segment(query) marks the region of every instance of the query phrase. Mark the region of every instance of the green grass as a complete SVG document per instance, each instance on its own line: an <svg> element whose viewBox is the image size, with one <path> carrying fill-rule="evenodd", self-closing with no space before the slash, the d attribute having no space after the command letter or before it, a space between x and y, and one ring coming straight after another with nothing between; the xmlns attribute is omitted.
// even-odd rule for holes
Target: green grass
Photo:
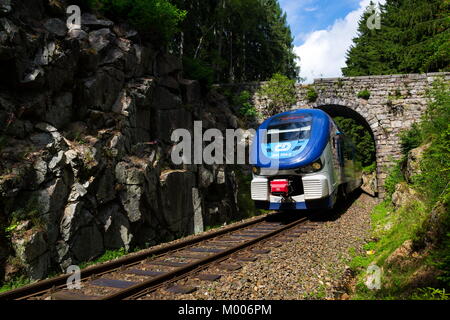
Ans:
<svg viewBox="0 0 450 320"><path fill-rule="evenodd" d="M101 263L107 262L124 256L131 252L128 251L124 249L126 248L120 248L122 249L114 250L107 250L103 255L96 259L92 261L86 262L79 265L80 268L83 269L90 266Z"/></svg>
<svg viewBox="0 0 450 320"><path fill-rule="evenodd" d="M426 213L424 204L418 201L416 201L406 206L401 208L395 212L391 206L385 202L382 203L376 206L372 218L372 225L374 226L373 235L376 238L381 238L378 242L371 244L372 250L375 250L376 254L373 262L383 264L386 258L396 249L409 239L413 239L425 220L427 215Z"/></svg>
<svg viewBox="0 0 450 320"><path fill-rule="evenodd" d="M373 250L375 249L377 244L375 243L377 242L370 242L366 244L363 247L364 250L369 251Z"/></svg>
<svg viewBox="0 0 450 320"><path fill-rule="evenodd" d="M22 276L17 277L10 281L4 284L0 288L0 293L16 289L27 285L31 283L32 281L26 277L22 275Z"/></svg>
<svg viewBox="0 0 450 320"><path fill-rule="evenodd" d="M427 287L428 288L419 288L411 297L412 300L450 300L450 293L447 293L445 289L439 289Z"/></svg>
<svg viewBox="0 0 450 320"><path fill-rule="evenodd" d="M372 230L372 238L376 239L364 245L364 254L354 256L349 264L351 268L359 273L356 289L356 293L352 298L356 300L377 299L389 300L394 299L410 299L412 297L408 290L412 275L417 271L419 267L428 263L426 258L420 259L413 263L404 266L390 265L386 265L386 259L407 240L411 239L414 240L420 232L423 224L427 217L427 212L425 204L419 201L414 201L407 205L395 211L389 203L386 201L377 205L374 209L371 216ZM371 263L383 268L382 281L382 286L381 290L374 291L367 288L364 282L367 268Z"/></svg>
<svg viewBox="0 0 450 320"><path fill-rule="evenodd" d="M8 238L14 233L19 225L28 219L30 221L33 228L39 229L43 228L45 224L41 216L42 209L40 207L38 199L35 197L29 199L24 206L9 214L9 218L8 225L2 227L3 231Z"/></svg>
<svg viewBox="0 0 450 320"><path fill-rule="evenodd" d="M205 226L205 232L210 230L217 229L221 227L225 226L225 224L217 224L215 225ZM243 219L233 219L229 221L227 221L226 225L229 225L240 221Z"/></svg>
<svg viewBox="0 0 450 320"><path fill-rule="evenodd" d="M396 185L401 182L404 182L405 180L402 170L402 164L405 160L403 157L401 160L397 161L396 162L394 166L390 169L389 174L385 181L385 185L384 186L386 190L386 195L388 200L390 200L395 190Z"/></svg>
<svg viewBox="0 0 450 320"><path fill-rule="evenodd" d="M208 231L212 230L217 229L223 226L223 224L218 224L216 225L206 226L205 228L205 232Z"/></svg>
<svg viewBox="0 0 450 320"><path fill-rule="evenodd" d="M316 289L311 292L305 293L302 297L306 300L324 300L326 297L326 286L322 284L320 284L320 286Z"/></svg>
<svg viewBox="0 0 450 320"><path fill-rule="evenodd" d="M103 255L96 259L95 260L79 264L80 270L90 266L101 263L110 261L121 257L127 254L141 250L140 248L136 248L131 251L126 251L125 248L123 248L116 250L110 250L106 251ZM19 288L29 284L33 281L24 275L21 275L8 282L4 284L0 288L0 292L4 292ZM60 275L60 273L56 272L52 272L48 277L49 279Z"/></svg>

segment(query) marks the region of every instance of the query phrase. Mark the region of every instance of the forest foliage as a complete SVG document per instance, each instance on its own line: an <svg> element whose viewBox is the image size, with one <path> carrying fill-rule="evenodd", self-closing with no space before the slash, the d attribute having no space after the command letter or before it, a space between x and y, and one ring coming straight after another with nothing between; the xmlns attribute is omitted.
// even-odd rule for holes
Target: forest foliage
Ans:
<svg viewBox="0 0 450 320"><path fill-rule="evenodd" d="M170 40L176 32L180 32L179 25L186 17L186 11L179 9L166 0L84 0L84 5L95 11L99 12L112 19L119 21L125 21L136 28L143 36L149 36L153 40L164 42Z"/></svg>
<svg viewBox="0 0 450 320"><path fill-rule="evenodd" d="M366 23L368 19L374 12L368 9L359 22L358 34L347 54L346 67L342 69L344 76L359 76L450 71L450 1L446 0L387 0L385 4L380 6L381 28L370 30Z"/></svg>
<svg viewBox="0 0 450 320"><path fill-rule="evenodd" d="M182 32L178 33L172 44L173 51L183 57L186 64L191 67L196 64L200 69L213 71L213 81L217 83L228 82L266 81L275 73L280 73L294 80L298 77L298 68L296 64L296 57L293 50L293 39L286 15L282 10L277 0L170 0L176 7L187 11L187 16L180 25ZM188 71L188 75L195 79L195 73Z"/></svg>
<svg viewBox="0 0 450 320"><path fill-rule="evenodd" d="M140 31L140 34L150 38L182 58L186 77L199 80L204 84L229 82L266 81L275 73L280 73L292 79L298 79L299 68L296 63L298 58L294 53L293 39L286 15L282 10L277 0L78 0L84 7L96 11L111 19L128 23Z"/></svg>

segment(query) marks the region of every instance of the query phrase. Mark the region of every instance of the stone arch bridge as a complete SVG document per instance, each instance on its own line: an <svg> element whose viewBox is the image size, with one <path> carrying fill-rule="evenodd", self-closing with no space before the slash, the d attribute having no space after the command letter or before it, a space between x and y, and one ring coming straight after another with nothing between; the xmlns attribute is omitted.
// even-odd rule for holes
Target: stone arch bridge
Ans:
<svg viewBox="0 0 450 320"><path fill-rule="evenodd" d="M450 82L450 73L431 73L429 74L419 74L349 77L317 79L310 85L297 85L297 104L293 108L320 108L334 116L346 116L356 119L370 131L376 144L377 184L378 195L383 199L385 191L383 186L391 165L401 157L400 139L398 134L402 131L410 128L412 124L419 121L427 106L428 102L427 91L435 80L439 78ZM247 83L238 85L239 91L246 90L255 93L262 83ZM253 99L256 106L259 110L263 111L267 105L267 99L254 94ZM316 94L316 99L308 99L312 92Z"/></svg>

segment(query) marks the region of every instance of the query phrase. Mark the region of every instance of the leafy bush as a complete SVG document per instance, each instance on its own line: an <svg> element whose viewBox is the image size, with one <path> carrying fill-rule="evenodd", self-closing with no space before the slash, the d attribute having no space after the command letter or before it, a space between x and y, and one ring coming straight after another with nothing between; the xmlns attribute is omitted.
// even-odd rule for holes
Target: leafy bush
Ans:
<svg viewBox="0 0 450 320"><path fill-rule="evenodd" d="M187 57L183 57L183 62L184 72L187 78L197 80L204 86L209 86L213 83L214 79L214 70L201 60Z"/></svg>
<svg viewBox="0 0 450 320"><path fill-rule="evenodd" d="M308 102L312 103L316 101L318 97L318 93L314 90L316 89L309 87L306 93L306 97Z"/></svg>
<svg viewBox="0 0 450 320"><path fill-rule="evenodd" d="M419 124L414 124L411 129L400 134L402 152L405 156L411 150L418 147L424 142L430 143L430 147L425 151L420 164L421 173L414 177L414 181L415 187L421 191L430 206L440 201L447 205L450 201L450 100L450 85L441 80L436 80L428 93L429 103L426 111ZM392 194L396 182L404 181L400 177L401 172L399 164L396 164L386 182L386 189Z"/></svg>
<svg viewBox="0 0 450 320"><path fill-rule="evenodd" d="M252 103L251 100L252 97L249 91L243 90L240 94L233 97L232 100L233 105L239 107L239 114L245 118L245 119L249 120L258 116L258 112L255 107Z"/></svg>
<svg viewBox="0 0 450 320"><path fill-rule="evenodd" d="M235 96L230 88L223 87L219 87L218 89L219 93L226 97L228 102L231 103L233 103Z"/></svg>
<svg viewBox="0 0 450 320"><path fill-rule="evenodd" d="M371 96L371 92L366 89L361 91L357 94L358 99L359 98L363 98L361 99L369 100L370 96Z"/></svg>
<svg viewBox="0 0 450 320"><path fill-rule="evenodd" d="M385 185L384 185L386 192L387 198L390 199L395 191L395 187L398 183L403 182L405 181L404 176L401 169L401 163L399 160L394 167L392 167L385 181Z"/></svg>
<svg viewBox="0 0 450 320"><path fill-rule="evenodd" d="M31 280L25 276L23 275L22 275L15 278L8 282L3 284L0 288L0 293L1 293L19 288L27 285L31 283Z"/></svg>
<svg viewBox="0 0 450 320"><path fill-rule="evenodd" d="M185 17L187 12L179 9L166 0L86 0L90 8L98 11L112 19L125 20L139 30L142 34L146 34L166 41L172 38L175 33L179 30L178 25Z"/></svg>
<svg viewBox="0 0 450 320"><path fill-rule="evenodd" d="M8 237L12 235L10 234L15 231L19 224L26 220L30 221L32 226L38 228L42 227L43 223L41 216L42 210L39 203L37 198L34 197L29 200L20 208L10 214L9 221L9 225L5 226L4 230L3 230Z"/></svg>
<svg viewBox="0 0 450 320"><path fill-rule="evenodd" d="M239 110L239 113L247 119L256 118L258 115L258 113L256 109L253 105L249 103L245 103Z"/></svg>
<svg viewBox="0 0 450 320"><path fill-rule="evenodd" d="M415 123L414 123L411 128L410 130L405 131L400 134L400 140L402 152L405 155L407 155L409 151L416 148L420 146L423 141L422 134L419 124Z"/></svg>
<svg viewBox="0 0 450 320"><path fill-rule="evenodd" d="M362 169L364 173L370 173L368 174L375 172L376 170L376 162L373 162L373 163L367 166L363 167L363 169Z"/></svg>
<svg viewBox="0 0 450 320"><path fill-rule="evenodd" d="M417 185L426 197L430 204L441 201L445 204L450 203L450 107L450 85L440 81L436 81L430 93L430 102L421 125L422 134L427 142L431 140L431 145L425 152L420 165L422 172L416 177Z"/></svg>
<svg viewBox="0 0 450 320"><path fill-rule="evenodd" d="M424 135L428 135L433 138L437 138L441 133L447 131L450 121L450 84L439 79L434 82L432 87L428 94L429 100L429 104L425 113L424 118L422 124L422 128Z"/></svg>
<svg viewBox="0 0 450 320"><path fill-rule="evenodd" d="M267 83L262 86L258 92L259 95L267 97L270 101L269 108L269 116L280 112L291 106L297 102L296 94L295 81L290 79L282 74L276 73L272 77Z"/></svg>
<svg viewBox="0 0 450 320"><path fill-rule="evenodd" d="M249 102L251 99L251 95L249 91L245 90L242 90L239 95L237 95L233 96L232 101L233 104L236 105L242 105Z"/></svg>
<svg viewBox="0 0 450 320"><path fill-rule="evenodd" d="M447 204L450 202L450 140L450 125L449 128L433 141L430 147L425 151L424 156L420 164L421 169L421 173L415 177L417 186L421 189L430 203L434 203L438 201L442 201Z"/></svg>

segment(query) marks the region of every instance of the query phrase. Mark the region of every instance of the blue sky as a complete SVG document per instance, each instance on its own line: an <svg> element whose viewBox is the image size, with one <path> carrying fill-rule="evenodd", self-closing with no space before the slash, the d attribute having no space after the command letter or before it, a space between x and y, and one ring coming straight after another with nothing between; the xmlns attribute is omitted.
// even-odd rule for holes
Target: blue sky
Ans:
<svg viewBox="0 0 450 320"><path fill-rule="evenodd" d="M301 76L306 79L305 83L311 83L314 78L327 77L338 77L342 75L341 68L345 66L345 59L346 53L352 43L352 39L357 35L357 31L358 21L369 4L371 0L279 0L280 4L285 12L287 13L288 21L294 37L295 51L300 57ZM386 0L379 0L374 2L384 3Z"/></svg>
<svg viewBox="0 0 450 320"><path fill-rule="evenodd" d="M280 3L284 11L286 11L288 15L288 21L291 27L292 32L295 37L295 45L299 45L303 44L306 35L314 31L324 29L333 24L333 22L339 18L343 18L350 12L359 8L359 0L279 0Z"/></svg>

